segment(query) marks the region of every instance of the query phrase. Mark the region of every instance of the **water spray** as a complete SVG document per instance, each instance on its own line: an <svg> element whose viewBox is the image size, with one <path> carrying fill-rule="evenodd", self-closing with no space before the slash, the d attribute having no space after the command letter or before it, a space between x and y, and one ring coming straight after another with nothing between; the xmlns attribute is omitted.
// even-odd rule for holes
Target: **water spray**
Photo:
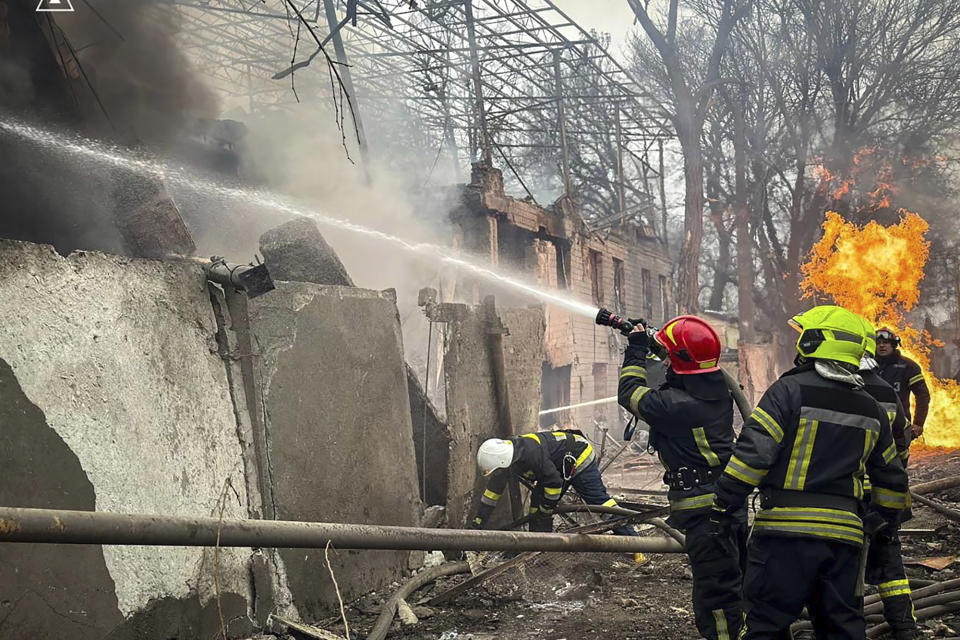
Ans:
<svg viewBox="0 0 960 640"><path fill-rule="evenodd" d="M459 268L487 281L524 292L544 302L587 317L596 317L598 308L542 289L519 279L512 278L453 254L444 247L427 243L411 242L384 232L331 216L269 192L230 186L212 180L200 178L189 170L152 160L135 157L125 150L80 137L71 137L15 120L0 117L0 131L34 143L52 152L74 157L88 159L98 163L162 179L211 196L252 204L293 217L307 217L324 226L345 230L395 245L407 252L430 257L443 263Z"/></svg>
<svg viewBox="0 0 960 640"><path fill-rule="evenodd" d="M538 415L547 415L563 411L602 404L610 403L618 401L618 396L612 396L610 397L563 406L539 411Z"/></svg>

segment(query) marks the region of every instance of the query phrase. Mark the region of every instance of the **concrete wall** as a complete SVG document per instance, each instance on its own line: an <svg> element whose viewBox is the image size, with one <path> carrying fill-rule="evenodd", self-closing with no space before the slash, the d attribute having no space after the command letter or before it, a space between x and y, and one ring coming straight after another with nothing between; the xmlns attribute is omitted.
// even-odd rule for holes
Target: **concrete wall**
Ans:
<svg viewBox="0 0 960 640"><path fill-rule="evenodd" d="M418 526L420 510L410 411L398 315L393 294L345 287L279 282L276 290L249 302L250 328L258 358L258 379L262 391L273 506L277 519ZM357 552L333 550L330 555L342 596L349 600L392 581L407 567L408 553L379 551ZM306 618L319 617L336 605L336 596L324 565L324 550L281 550L294 603Z"/></svg>
<svg viewBox="0 0 960 640"><path fill-rule="evenodd" d="M200 266L87 253L61 257L49 247L0 240L0 457L5 479L0 485L0 505L121 512L252 517L410 525L418 524L420 511L408 389L395 298L388 292L281 282L276 290L256 300L208 284ZM213 574L219 571L220 601L230 637L246 637L272 610L313 620L330 612L335 596L321 552L222 549L217 560L212 550L179 547L0 545L0 639L42 638L159 640L214 637L220 629ZM385 585L410 566L410 553L331 551L332 565L346 599Z"/></svg>
<svg viewBox="0 0 960 640"><path fill-rule="evenodd" d="M195 515L216 515L227 481L233 485L224 506L225 517L247 517L243 464L223 365L215 345L216 325L203 272L196 266L129 259L85 252L62 258L48 247L0 240L0 390L3 415L0 446L5 461L0 503L13 506L94 509L107 511ZM0 545L0 618L0 638L65 637L167 638L178 633L213 633L219 626L213 604L213 553L194 548L124 547L51 547ZM250 550L222 550L219 561L224 614L238 631L246 625L248 590L246 563Z"/></svg>
<svg viewBox="0 0 960 640"><path fill-rule="evenodd" d="M501 437L499 412L495 400L495 382L491 357L489 325L484 308L445 303L443 315L448 321L444 367L445 390L450 446L447 477L447 517L451 527L463 526L479 498L476 491L480 486L476 465L476 450L485 438ZM536 430L539 407L541 364L544 358L544 318L542 308L500 311L500 319L510 333L503 337L504 365L507 371L507 387L514 429L518 433Z"/></svg>

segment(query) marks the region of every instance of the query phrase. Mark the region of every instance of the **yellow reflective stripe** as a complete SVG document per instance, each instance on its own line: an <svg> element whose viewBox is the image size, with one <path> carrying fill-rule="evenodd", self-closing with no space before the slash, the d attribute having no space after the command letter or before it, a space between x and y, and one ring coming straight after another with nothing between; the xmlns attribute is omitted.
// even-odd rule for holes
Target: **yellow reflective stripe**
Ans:
<svg viewBox="0 0 960 640"><path fill-rule="evenodd" d="M909 379L908 386L912 386L917 383L923 381L924 377L922 373L916 375Z"/></svg>
<svg viewBox="0 0 960 640"><path fill-rule="evenodd" d="M492 490L488 489L484 491L484 497L487 497L493 500L498 500L501 496L501 494L493 492Z"/></svg>
<svg viewBox="0 0 960 640"><path fill-rule="evenodd" d="M636 377L646 379L647 372L645 367L633 365L625 366L621 369L620 379L631 377Z"/></svg>
<svg viewBox="0 0 960 640"><path fill-rule="evenodd" d="M814 446L814 442L820 421L801 418L794 442L784 484L784 489L803 491L809 466Z"/></svg>
<svg viewBox="0 0 960 640"><path fill-rule="evenodd" d="M550 487L544 487L544 494L548 496L558 496L562 493L562 488L556 487L558 488Z"/></svg>
<svg viewBox="0 0 960 640"><path fill-rule="evenodd" d="M638 405L643 396L651 390L649 387L639 386L633 393L630 399L629 404L631 409L635 414L638 410Z"/></svg>
<svg viewBox="0 0 960 640"><path fill-rule="evenodd" d="M732 455L724 471L724 473L738 479L747 484L754 487L758 486L763 479L767 475L768 470L757 469L745 463L735 455Z"/></svg>
<svg viewBox="0 0 960 640"><path fill-rule="evenodd" d="M538 444L542 444L539 435L535 433L525 433L527 434L522 434L521 437L529 438L535 440Z"/></svg>
<svg viewBox="0 0 960 640"><path fill-rule="evenodd" d="M796 519L804 519L831 522L857 528L862 528L862 521L859 516L848 511L837 509L810 507L774 507L768 509L764 509L756 515L758 519L765 519L772 518L785 520Z"/></svg>
<svg viewBox="0 0 960 640"><path fill-rule="evenodd" d="M879 506L897 510L901 510L907 508L907 494L904 492L893 491L879 486L872 487L871 498L871 502Z"/></svg>
<svg viewBox="0 0 960 640"><path fill-rule="evenodd" d="M758 406L751 415L771 436L779 445L784 436L784 431L771 415Z"/></svg>
<svg viewBox="0 0 960 640"><path fill-rule="evenodd" d="M575 462L574 469L578 469L593 453L593 447L588 442L585 448L579 456Z"/></svg>
<svg viewBox="0 0 960 640"><path fill-rule="evenodd" d="M615 499L611 498L601 504L601 506L608 507L613 507L618 505L618 504Z"/></svg>
<svg viewBox="0 0 960 640"><path fill-rule="evenodd" d="M718 640L730 640L730 638L726 618L722 609L717 609L712 611L716 628Z"/></svg>
<svg viewBox="0 0 960 640"><path fill-rule="evenodd" d="M529 507L528 513L532 515L533 514L537 513L539 511L539 507L534 506L530 506L532 507Z"/></svg>
<svg viewBox="0 0 960 640"><path fill-rule="evenodd" d="M863 450L859 462L858 470L853 478L854 496L858 499L863 499L865 492L870 491L870 484L869 480L866 476L866 462L876 443L879 437L879 433L871 430L865 430Z"/></svg>
<svg viewBox="0 0 960 640"><path fill-rule="evenodd" d="M715 493L709 493L693 497L670 500L670 508L671 512L678 511L690 510L694 509L712 507L715 501Z"/></svg>
<svg viewBox="0 0 960 640"><path fill-rule="evenodd" d="M814 522L773 521L763 521L757 520L754 525L756 529L793 533L850 542L860 545L863 541L863 535L845 527Z"/></svg>
<svg viewBox="0 0 960 640"><path fill-rule="evenodd" d="M715 467L720 465L721 463L717 456L712 450L710 446L703 427L698 427L693 429L694 437L700 452L710 467Z"/></svg>
<svg viewBox="0 0 960 640"><path fill-rule="evenodd" d="M888 464L890 462L897 456L897 453L895 443L891 442L887 449L883 452L882 456L884 463Z"/></svg>
<svg viewBox="0 0 960 640"><path fill-rule="evenodd" d="M883 599L901 595L910 595L911 591L908 579L900 579L881 583L877 585L880 597Z"/></svg>

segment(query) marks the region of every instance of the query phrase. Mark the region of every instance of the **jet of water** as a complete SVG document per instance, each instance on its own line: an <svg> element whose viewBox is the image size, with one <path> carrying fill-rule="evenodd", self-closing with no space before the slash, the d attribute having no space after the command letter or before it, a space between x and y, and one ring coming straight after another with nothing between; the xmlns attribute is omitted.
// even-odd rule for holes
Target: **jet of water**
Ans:
<svg viewBox="0 0 960 640"><path fill-rule="evenodd" d="M186 169L150 159L137 158L124 150L82 137L73 137L12 119L0 118L0 131L34 143L49 151L84 159L150 176L155 176L169 183L179 184L194 191L221 198L230 198L292 216L308 217L322 225L346 230L398 246L405 251L457 267L489 282L524 292L542 301L585 316L596 317L599 309L565 296L545 290L519 279L507 276L453 254L444 247L428 243L411 242L384 232L325 214L273 193L260 190L235 187L198 177Z"/></svg>
<svg viewBox="0 0 960 640"><path fill-rule="evenodd" d="M558 412L590 406L608 403L617 402L618 400L618 396L613 396L609 397L588 401L578 403L539 411L539 415L546 415Z"/></svg>

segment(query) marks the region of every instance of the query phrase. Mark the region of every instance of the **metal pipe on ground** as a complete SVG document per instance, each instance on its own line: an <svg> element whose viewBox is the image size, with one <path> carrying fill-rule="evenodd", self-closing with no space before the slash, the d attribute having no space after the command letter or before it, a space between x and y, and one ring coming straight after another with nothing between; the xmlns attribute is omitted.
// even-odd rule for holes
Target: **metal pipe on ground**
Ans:
<svg viewBox="0 0 960 640"><path fill-rule="evenodd" d="M918 622L930 619L942 615L960 610L960 602L951 602L953 603L932 606L916 610L915 615ZM880 638L885 634L891 632L891 627L885 622L876 626L867 629L866 636L869 639Z"/></svg>
<svg viewBox="0 0 960 640"><path fill-rule="evenodd" d="M922 586L918 580L910 579L912 589L911 598L916 608L922 608L926 606L936 605L956 601L956 597L960 588L960 579L954 579L940 582L936 581ZM878 594L873 594L864 598L864 615L873 615L882 613L882 603ZM810 620L804 620L791 626L792 630L796 631L813 629ZM939 594L944 595L943 599Z"/></svg>
<svg viewBox="0 0 960 640"><path fill-rule="evenodd" d="M0 507L0 542L75 544L306 548L323 548L329 543L339 549L517 551L681 553L684 548L674 540L668 538L462 530L430 529L411 527L305 522L229 519L108 513L62 510Z"/></svg>
<svg viewBox="0 0 960 640"><path fill-rule="evenodd" d="M914 490L909 493L914 500L930 508L951 520L956 522L960 522L960 511L951 508L938 502L918 494Z"/></svg>
<svg viewBox="0 0 960 640"><path fill-rule="evenodd" d="M925 494L932 493L960 486L960 475L955 475L926 482L911 486L911 491L917 494Z"/></svg>

